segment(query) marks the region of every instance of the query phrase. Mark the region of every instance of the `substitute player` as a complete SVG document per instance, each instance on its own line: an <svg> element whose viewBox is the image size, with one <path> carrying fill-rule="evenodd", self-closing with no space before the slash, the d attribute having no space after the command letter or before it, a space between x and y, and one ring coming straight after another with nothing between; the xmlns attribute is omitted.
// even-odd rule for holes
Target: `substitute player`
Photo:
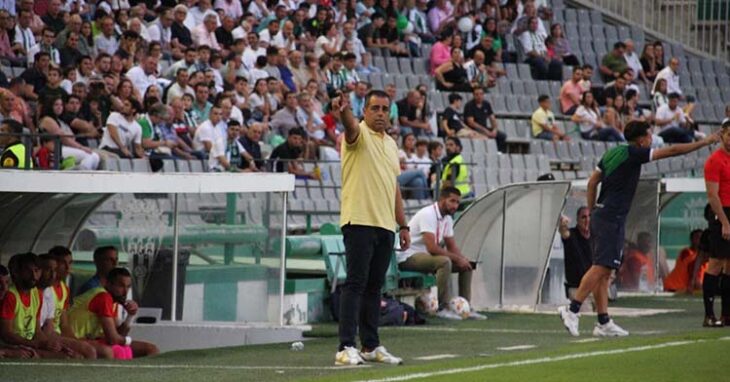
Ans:
<svg viewBox="0 0 730 382"><path fill-rule="evenodd" d="M718 134L713 134L701 141L656 149L651 149L652 138L650 125L644 121L631 121L625 126L624 134L629 145L620 145L607 151L588 181L587 206L591 211L591 235L593 239L593 264L583 277L575 296L568 307L564 306L558 309L561 318L566 329L574 336L579 336L579 313L581 305L591 292L594 295L598 317L598 322L593 331L593 336L627 336L629 333L614 323L608 315L608 292L609 281L612 271L618 269L621 264L622 253L625 236L624 232L626 219L640 178L642 163L685 154L714 143L719 139ZM600 194L596 202L598 184L602 184Z"/></svg>
<svg viewBox="0 0 730 382"><path fill-rule="evenodd" d="M345 141L342 145L342 184L341 223L346 255L346 265L347 277L342 289L339 324L339 350L335 356L335 365L357 365L364 361L400 364L403 360L392 355L380 343L378 332L380 313L381 290L391 260L395 237L395 228L397 222L401 249L406 250L410 244L409 228L405 217L400 190L396 179L400 172L397 143L385 132L389 126L390 98L385 92L374 90L365 96L364 119L359 125L353 115L347 97L341 96L332 101L332 107L341 111L341 119L345 129ZM358 330L362 347L361 351L357 351L355 340Z"/></svg>
<svg viewBox="0 0 730 382"><path fill-rule="evenodd" d="M728 217L730 217L730 121L726 121L722 126L721 133L721 146L705 162L704 174L708 199L714 216L709 225L710 258L703 280L703 297L705 310L704 327L720 327L724 325L730 325L730 221ZM716 319L714 312L714 298L717 294L721 295L722 316L721 320Z"/></svg>

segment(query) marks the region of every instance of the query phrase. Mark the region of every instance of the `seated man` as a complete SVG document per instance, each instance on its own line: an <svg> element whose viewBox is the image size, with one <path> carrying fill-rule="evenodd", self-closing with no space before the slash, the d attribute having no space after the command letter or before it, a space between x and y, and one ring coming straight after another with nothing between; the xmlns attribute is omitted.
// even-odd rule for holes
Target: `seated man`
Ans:
<svg viewBox="0 0 730 382"><path fill-rule="evenodd" d="M276 147L270 156L271 160L280 159L275 162L274 172L288 172L294 175L299 179L319 179L316 174L305 171L300 161L302 156L302 151L304 144L304 138L305 134L302 128L297 127L289 130L287 141Z"/></svg>
<svg viewBox="0 0 730 382"><path fill-rule="evenodd" d="M73 335L67 336L62 336L62 323L66 330L66 334L70 334L66 314L68 308L70 295L68 289L59 278L58 265L59 262L56 256L49 254L44 254L39 256L38 265L41 271L38 283L38 289L42 292L43 306L40 317L40 326L42 331L50 338L54 338L77 354L88 359L97 359L96 350L90 345L81 341L76 340Z"/></svg>
<svg viewBox="0 0 730 382"><path fill-rule="evenodd" d="M426 110L425 99L419 91L414 89L409 91L406 97L396 103L398 111L398 120L401 135L404 136L409 133L413 133L418 138L422 136L432 136L433 134L431 127L428 121L428 117L425 112Z"/></svg>
<svg viewBox="0 0 730 382"><path fill-rule="evenodd" d="M32 253L15 254L9 261L10 274L14 285L9 287L0 309L0 339L6 344L20 347L32 358L66 358L77 355L73 351L64 345L56 338L48 337L40 328L40 315L43 301L40 290L36 287L38 280L39 273L37 265L37 256Z"/></svg>
<svg viewBox="0 0 730 382"><path fill-rule="evenodd" d="M77 296L82 294L91 289L101 286L103 287L106 283L106 275L113 269L117 267L118 259L118 252L115 246L103 246L96 249L93 254L93 259L96 269L95 275L88 280L78 289Z"/></svg>
<svg viewBox="0 0 730 382"><path fill-rule="evenodd" d="M18 347L4 346L0 344L0 358L31 358L34 354L31 350ZM4 300L9 288L10 282L10 278L8 269L4 266L0 264L0 303Z"/></svg>
<svg viewBox="0 0 730 382"><path fill-rule="evenodd" d="M561 140L570 141L570 137L555 124L555 117L551 109L551 101L549 95L540 95L538 98L539 108L532 114L531 121L533 137L538 139L551 140L556 141Z"/></svg>
<svg viewBox="0 0 730 382"><path fill-rule="evenodd" d="M114 268L108 273L104 287L98 286L75 298L74 303L69 312L69 317L72 329L76 338L89 340L89 344L95 347L99 355L107 355L112 354L114 359L129 359L155 355L159 353L158 348L153 344L143 341L132 340L129 334L131 321L138 309L137 303L126 298L132 282L131 274L124 268ZM119 322L119 314L123 315L126 311L126 318ZM125 312L119 310L120 304Z"/></svg>
<svg viewBox="0 0 730 382"><path fill-rule="evenodd" d="M590 212L585 206L581 206L577 211L577 222L576 226L572 228L568 228L569 218L562 216L559 228L564 250L564 269L565 277L566 297L572 300L574 297L583 276L592 265L592 253L591 248L592 244L590 232Z"/></svg>
<svg viewBox="0 0 730 382"><path fill-rule="evenodd" d="M702 290L702 282L707 265L707 258L703 259L700 253L700 244L703 233L702 229L695 229L690 234L690 246L682 250L677 258L674 268L664 280L664 290L669 292L686 293L691 294L695 291Z"/></svg>
<svg viewBox="0 0 730 382"><path fill-rule="evenodd" d="M226 141L219 139L214 144L209 156L209 170L213 172L239 172L243 171L248 172L255 170L255 164L253 159L246 151L239 140L240 130L240 123L235 120L230 120L228 124Z"/></svg>
<svg viewBox="0 0 730 382"><path fill-rule="evenodd" d="M507 135L498 129L498 123L491 104L484 98L485 90L481 88L474 88L473 93L474 98L466 103L464 110L464 116L467 126L473 131L477 131L482 138L496 139L498 150L505 154L507 149L506 141Z"/></svg>
<svg viewBox="0 0 730 382"><path fill-rule="evenodd" d="M660 128L659 132L659 136L663 139L665 143L689 143L696 139L700 139L704 138L704 134L693 129L691 123L682 109L678 106L680 95L676 93L670 93L668 96L668 103L661 106L656 110L655 119L655 124Z"/></svg>
<svg viewBox="0 0 730 382"><path fill-rule="evenodd" d="M410 221L409 225L413 240L410 247L405 251L398 253L399 269L405 271L414 271L426 273L435 273L437 280L439 311L435 314L442 318L461 320L460 316L448 308L451 297L449 286L452 272L458 273L459 285L459 295L467 300L471 298L472 263L461 252L454 239L453 224L452 216L459 207L461 194L457 188L447 187L442 189L437 203L425 207L418 211ZM482 319L486 317L474 311L470 313L469 318ZM440 244L445 242L445 248Z"/></svg>

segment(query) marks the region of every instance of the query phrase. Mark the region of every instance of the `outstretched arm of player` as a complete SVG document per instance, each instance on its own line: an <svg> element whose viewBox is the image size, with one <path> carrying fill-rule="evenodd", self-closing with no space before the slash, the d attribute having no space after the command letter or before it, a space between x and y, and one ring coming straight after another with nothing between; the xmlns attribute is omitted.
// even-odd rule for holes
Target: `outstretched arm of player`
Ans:
<svg viewBox="0 0 730 382"><path fill-rule="evenodd" d="M337 109L340 113L340 118L345 130L345 139L348 144L354 143L358 138L360 131L358 124L352 113L351 105L347 96L340 92L340 95L332 101L332 108Z"/></svg>
<svg viewBox="0 0 730 382"><path fill-rule="evenodd" d="M719 141L720 136L717 132L709 135L702 140L696 142L681 144L677 144L670 146L657 149L652 151L652 160L657 160L670 157L682 155L713 144Z"/></svg>
<svg viewBox="0 0 730 382"><path fill-rule="evenodd" d="M597 190L598 186L601 181L601 171L595 169L588 181L587 188L587 209L592 210L596 203L597 197Z"/></svg>

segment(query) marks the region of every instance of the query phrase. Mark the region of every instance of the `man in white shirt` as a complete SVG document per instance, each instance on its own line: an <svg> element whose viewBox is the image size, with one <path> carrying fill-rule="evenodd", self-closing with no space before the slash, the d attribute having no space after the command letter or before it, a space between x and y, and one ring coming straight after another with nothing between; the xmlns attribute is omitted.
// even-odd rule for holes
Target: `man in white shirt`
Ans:
<svg viewBox="0 0 730 382"><path fill-rule="evenodd" d="M122 113L112 112L107 119L106 124L100 144L100 148L115 154L123 158L145 158L146 156L142 146L142 129L135 119L136 112L136 108L129 99L122 100Z"/></svg>
<svg viewBox="0 0 730 382"><path fill-rule="evenodd" d="M216 126L221 121L222 115L221 107L213 106L209 113L209 119L204 122L197 127L193 140L193 150L209 154L218 140L223 140L224 138L220 131ZM222 144L219 141L218 144Z"/></svg>
<svg viewBox="0 0 730 382"><path fill-rule="evenodd" d="M148 87L153 86L157 86L157 74L158 58L151 56L146 56L139 65L135 66L128 71L126 75L130 80L141 95L144 95Z"/></svg>
<svg viewBox="0 0 730 382"><path fill-rule="evenodd" d="M172 34L171 27L174 21L173 13L172 9L167 9L158 17L159 18L148 27L148 35L151 41L158 41L161 43L163 54L169 55L172 48Z"/></svg>
<svg viewBox="0 0 730 382"><path fill-rule="evenodd" d="M665 143L689 143L696 139L704 138L704 134L694 130L688 120L683 110L678 106L680 95L676 93L670 93L668 96L668 103L661 106L656 110L655 121L656 126L660 127L659 136L663 139Z"/></svg>
<svg viewBox="0 0 730 382"><path fill-rule="evenodd" d="M215 5L215 9L222 9L225 15L231 16L232 18L236 20L240 19L243 14L243 11L241 3L239 0L216 0Z"/></svg>
<svg viewBox="0 0 730 382"><path fill-rule="evenodd" d="M191 7L188 12L184 24L188 29L192 31L195 27L203 23L204 17L208 14L214 14L216 17L216 27L219 23L218 17L212 8L212 4L211 0L199 0L196 7Z"/></svg>
<svg viewBox="0 0 730 382"><path fill-rule="evenodd" d="M165 78L170 79L175 78L177 74L179 69L189 69L188 74L192 74L190 68L194 66L198 58L198 54L197 49L190 47L185 50L183 59L177 61L172 64L164 74Z"/></svg>
<svg viewBox="0 0 730 382"><path fill-rule="evenodd" d="M194 97L195 93L192 87L188 84L189 76L188 70L185 68L181 68L177 70L176 80L167 90L166 100L165 100L168 105L176 98L181 97L185 94L189 94Z"/></svg>
<svg viewBox="0 0 730 382"><path fill-rule="evenodd" d="M296 50L296 37L293 32L294 30L294 25L292 21L288 20L284 22L284 24L280 31L272 38L271 45L276 47L286 49L287 51L291 51Z"/></svg>
<svg viewBox="0 0 730 382"><path fill-rule="evenodd" d="M246 68L250 71L255 68L256 61L259 56L266 56L266 49L259 45L259 35L254 32L249 32L247 36L247 40L249 44L245 49L243 53L243 63Z"/></svg>
<svg viewBox="0 0 730 382"><path fill-rule="evenodd" d="M18 45L22 50L17 51L22 55L27 55L33 46L37 44L33 33L30 27L33 17L33 13L29 11L20 9L18 16L18 21L15 30L14 48Z"/></svg>
<svg viewBox="0 0 730 382"><path fill-rule="evenodd" d="M519 35L519 41L526 55L526 63L530 64L535 79L540 80L545 80L562 81L562 61L555 59L550 59L547 55L547 49L544 42L546 37L538 29L538 17L532 17L529 19L528 30Z"/></svg>
<svg viewBox="0 0 730 382"><path fill-rule="evenodd" d="M226 171L235 172L244 171L244 163L249 163L249 169L254 163L253 158L248 154L243 146L239 141L240 131L240 123L232 119L227 126L226 139L218 139L215 143L209 155L209 170L213 172L221 172Z"/></svg>
<svg viewBox="0 0 730 382"><path fill-rule="evenodd" d="M438 202L420 209L411 219L408 225L413 239L409 248L397 254L397 258L400 270L428 273L435 273L437 281L439 309L436 316L458 320L462 318L448 308L451 299L450 282L452 272L458 273L459 295L467 300L471 298L471 281L474 264L462 254L454 239L453 224L452 216L459 207L461 194L458 189L451 187L446 187L441 190ZM477 319L485 317L473 311L469 317Z"/></svg>
<svg viewBox="0 0 730 382"><path fill-rule="evenodd" d="M50 62L55 66L60 66L60 55L59 50L54 47L53 44L55 40L56 34L52 29L48 28L44 28L42 33L42 37L40 42L36 43L28 52L28 66L31 66L34 62L34 58L36 53L43 52L49 53L50 57Z"/></svg>
<svg viewBox="0 0 730 382"><path fill-rule="evenodd" d="M643 72L643 68L641 64L640 59L635 50L635 45L632 39L626 39L624 43L626 47L624 57L629 68L633 69L633 75L632 82L640 79L644 81L648 81L645 76Z"/></svg>
<svg viewBox="0 0 730 382"><path fill-rule="evenodd" d="M217 18L216 15L210 13L205 15L203 23L197 26L191 30L192 38L195 47L204 45L209 46L212 50L217 51L222 50L215 35L215 30L217 27L216 22Z"/></svg>
<svg viewBox="0 0 730 382"><path fill-rule="evenodd" d="M660 71L659 71L657 75L652 89L655 89L657 82L661 79L666 80L667 84L667 93L676 93L681 96L683 94L680 87L678 70L680 64L678 58L672 57L669 62L669 65Z"/></svg>
<svg viewBox="0 0 730 382"><path fill-rule="evenodd" d="M112 55L116 52L119 47L119 41L115 35L114 26L114 21L112 17L108 16L104 16L101 21L101 33L95 38L94 42L98 52L104 52L110 55Z"/></svg>

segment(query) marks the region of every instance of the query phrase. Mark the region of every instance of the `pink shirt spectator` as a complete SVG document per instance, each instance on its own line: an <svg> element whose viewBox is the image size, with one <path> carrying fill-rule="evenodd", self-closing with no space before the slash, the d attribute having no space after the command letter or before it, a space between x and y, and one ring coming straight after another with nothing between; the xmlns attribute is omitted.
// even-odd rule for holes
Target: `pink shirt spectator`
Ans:
<svg viewBox="0 0 730 382"><path fill-rule="evenodd" d="M7 58L15 58L16 56L14 52L12 51L9 37L7 31L3 31L5 32L0 33L0 57Z"/></svg>
<svg viewBox="0 0 730 382"><path fill-rule="evenodd" d="M433 75L436 69L441 65L451 59L451 48L442 42L438 40L433 46L430 53L430 73Z"/></svg>
<svg viewBox="0 0 730 382"><path fill-rule="evenodd" d="M217 41L216 37L214 32L209 32L206 28L205 24L201 24L192 29L192 39L195 47L198 47L202 45L206 45L214 51L222 50Z"/></svg>
<svg viewBox="0 0 730 382"><path fill-rule="evenodd" d="M572 101L570 96L572 95L580 99L584 91L580 83L576 83L571 80L564 83L560 91L560 99L561 111L564 113L568 112L571 108L579 106L577 105L579 104Z"/></svg>
<svg viewBox="0 0 730 382"><path fill-rule="evenodd" d="M439 26L443 21L447 19L453 15L453 7L450 2L446 1L445 4L446 9L442 9L435 5L428 13L428 22L430 30L434 33L438 33Z"/></svg>

